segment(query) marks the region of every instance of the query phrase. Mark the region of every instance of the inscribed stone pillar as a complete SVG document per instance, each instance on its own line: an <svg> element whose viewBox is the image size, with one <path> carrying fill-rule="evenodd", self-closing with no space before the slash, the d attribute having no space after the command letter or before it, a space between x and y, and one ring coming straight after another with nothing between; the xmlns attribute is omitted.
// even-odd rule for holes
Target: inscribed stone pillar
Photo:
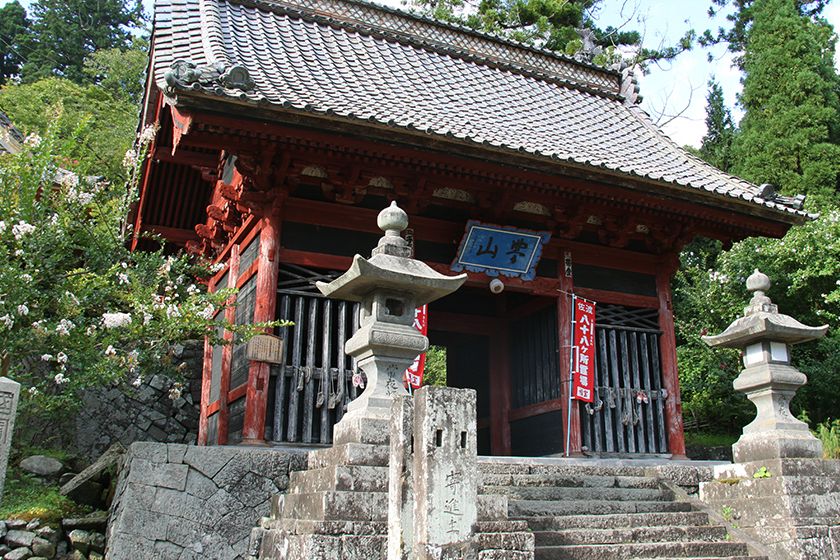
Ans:
<svg viewBox="0 0 840 560"><path fill-rule="evenodd" d="M392 406L392 418L390 440L388 482L388 560L410 560L412 556L413 534L413 459L412 455L413 417L413 398L407 394L394 399Z"/></svg>
<svg viewBox="0 0 840 560"><path fill-rule="evenodd" d="M476 392L470 389L457 389L425 386L416 392L414 398L414 452L413 468L414 490L414 534L413 557L422 560L464 559L473 557L472 530L477 518L477 492L478 480L476 414Z"/></svg>
<svg viewBox="0 0 840 560"><path fill-rule="evenodd" d="M20 391L20 384L12 380L5 377L0 377L0 504L2 499L7 467Z"/></svg>

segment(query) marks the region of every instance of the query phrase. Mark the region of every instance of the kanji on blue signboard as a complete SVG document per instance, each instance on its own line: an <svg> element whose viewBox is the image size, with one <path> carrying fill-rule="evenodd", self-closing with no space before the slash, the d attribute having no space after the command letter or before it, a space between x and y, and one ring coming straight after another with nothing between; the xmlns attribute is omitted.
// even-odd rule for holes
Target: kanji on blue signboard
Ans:
<svg viewBox="0 0 840 560"><path fill-rule="evenodd" d="M450 268L455 271L483 272L490 276L503 275L513 277L518 276L525 280L532 280L536 273L535 269L541 255L543 245L550 239L550 233L525 230L509 227L489 225L470 220L467 225L465 234L455 260Z"/></svg>

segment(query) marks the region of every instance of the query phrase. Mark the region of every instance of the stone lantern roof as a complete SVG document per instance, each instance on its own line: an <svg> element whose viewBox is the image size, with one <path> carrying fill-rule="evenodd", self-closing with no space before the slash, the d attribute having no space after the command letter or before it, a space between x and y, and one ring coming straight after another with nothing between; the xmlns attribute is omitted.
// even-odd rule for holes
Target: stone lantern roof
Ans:
<svg viewBox="0 0 840 560"><path fill-rule="evenodd" d="M778 307L765 295L771 284L769 277L757 270L747 280L747 288L754 294L749 304L744 311L745 315L731 323L724 332L718 335L702 337L703 341L711 347L741 348L760 340L772 340L789 344L797 344L817 339L825 335L829 325L814 327L807 326L787 315L778 312Z"/></svg>

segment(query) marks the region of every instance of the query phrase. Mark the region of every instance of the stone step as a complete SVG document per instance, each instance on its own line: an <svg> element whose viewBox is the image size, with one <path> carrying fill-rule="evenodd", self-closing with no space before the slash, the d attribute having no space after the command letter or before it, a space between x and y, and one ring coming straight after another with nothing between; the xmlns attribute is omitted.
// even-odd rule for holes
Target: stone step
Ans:
<svg viewBox="0 0 840 560"><path fill-rule="evenodd" d="M510 517L517 518L540 516L590 515L668 512L686 512L691 510L691 505L685 502L645 501L623 502L619 501L607 502L573 500L567 501L521 500L511 500L509 506Z"/></svg>
<svg viewBox="0 0 840 560"><path fill-rule="evenodd" d="M721 526L674 526L670 527L641 527L614 529L592 529L588 528L547 531L539 531L534 533L537 546L589 544L655 543L660 542L719 542L725 540L727 533L726 528Z"/></svg>
<svg viewBox="0 0 840 560"><path fill-rule="evenodd" d="M343 534L362 535L387 535L387 522L355 521L324 521L277 519L267 521L263 527L267 530L274 530L297 535L328 535L339 536Z"/></svg>
<svg viewBox="0 0 840 560"><path fill-rule="evenodd" d="M823 476L807 476L799 477L773 476L769 478L730 479L718 480L701 484L700 489L701 498L705 500L731 499L734 495L739 499L747 499L771 496L791 496L840 494L840 478Z"/></svg>
<svg viewBox="0 0 840 560"><path fill-rule="evenodd" d="M299 493L303 490L310 492L327 491L333 491L388 492L388 471L387 467L360 465L334 465L331 466L290 473L289 493Z"/></svg>
<svg viewBox="0 0 840 560"><path fill-rule="evenodd" d="M747 544L731 542L669 542L665 543L645 543L593 545L589 544L560 546L536 546L534 560L601 560L605 559L616 560L621 560L645 558L696 558L700 557L717 558L731 558L735 556L748 556Z"/></svg>
<svg viewBox="0 0 840 560"><path fill-rule="evenodd" d="M655 477L637 476L571 476L559 474L511 474L483 473L480 482L484 486L544 486L567 487L636 488L660 488L660 483Z"/></svg>
<svg viewBox="0 0 840 560"><path fill-rule="evenodd" d="M718 556L712 557L707 556L703 557L686 557L690 560L766 560L770 560L764 556L748 556L736 555L734 556L728 556L722 557ZM656 560L677 560L677 558L687 558L685 557L656 557ZM633 560L653 560L653 557L646 557L644 558L636 558Z"/></svg>
<svg viewBox="0 0 840 560"><path fill-rule="evenodd" d="M474 526L475 533L494 533L530 531L527 521L521 520L498 520L496 521L477 521Z"/></svg>
<svg viewBox="0 0 840 560"><path fill-rule="evenodd" d="M493 474L532 475L536 474L557 475L570 477L587 476L619 476L642 477L648 476L648 469L643 466L629 464L625 462L608 463L598 462L589 463L560 460L556 462L548 462L544 460L524 461L517 461L479 460L479 469L480 473Z"/></svg>
<svg viewBox="0 0 840 560"><path fill-rule="evenodd" d="M480 488L481 493L509 495L512 499L533 500L550 500L607 501L668 501L674 498L673 492L664 489L640 488L616 488L582 487L525 486L493 486Z"/></svg>
<svg viewBox="0 0 840 560"><path fill-rule="evenodd" d="M508 521L509 500L505 495L477 495L477 521L481 522L490 521Z"/></svg>
<svg viewBox="0 0 840 560"><path fill-rule="evenodd" d="M309 469L315 469L338 465L360 465L388 467L389 450L388 446L354 443L334 444L332 447L314 450L307 455L307 464Z"/></svg>
<svg viewBox="0 0 840 560"><path fill-rule="evenodd" d="M334 491L292 494L288 494L284 497L283 504L282 517L286 519L304 520L355 521L387 521L387 508L388 498L387 493L369 492L368 493Z"/></svg>
<svg viewBox="0 0 840 560"><path fill-rule="evenodd" d="M535 537L533 533L525 531L521 532L479 532L475 534L475 540L478 550L496 549L512 551L529 551L534 549L534 541Z"/></svg>
<svg viewBox="0 0 840 560"><path fill-rule="evenodd" d="M709 524L708 514L701 512L664 512L662 513L641 513L619 514L551 516L543 517L531 517L527 519L528 526L534 531L546 531L581 528L604 529L613 529L643 527L678 526L705 526Z"/></svg>

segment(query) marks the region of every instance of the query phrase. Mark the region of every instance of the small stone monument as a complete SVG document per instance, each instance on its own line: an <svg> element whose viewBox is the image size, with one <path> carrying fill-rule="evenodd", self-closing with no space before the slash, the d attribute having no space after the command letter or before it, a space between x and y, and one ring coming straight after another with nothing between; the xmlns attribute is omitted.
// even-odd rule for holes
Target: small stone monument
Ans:
<svg viewBox="0 0 840 560"><path fill-rule="evenodd" d="M786 315L779 313L777 306L765 295L771 284L769 278L757 270L747 279L747 288L754 294L742 317L736 320L720 335L703 337L704 342L713 347L741 348L745 367L733 383L735 390L745 393L757 408L757 417L743 429L743 435L733 446L733 459L739 463L781 458L822 458L822 447L820 441L812 435L807 425L793 416L788 407L797 390L807 382L807 376L790 365L789 346L820 338L826 333L828 326L809 327Z"/></svg>
<svg viewBox="0 0 840 560"><path fill-rule="evenodd" d="M467 560L475 557L477 552L472 531L477 520L478 480L476 412L476 394L474 390L437 387L421 387L412 398L405 397L393 402L394 420L392 427L389 484L388 560Z"/></svg>
<svg viewBox="0 0 840 560"><path fill-rule="evenodd" d="M348 405L347 412L334 428L334 443L352 442L381 445L387 444L392 400L408 393L404 387L404 372L417 356L428 348L428 339L412 327L416 308L454 292L466 281L466 274L447 276L440 274L421 261L411 258L411 248L401 234L408 224L407 214L393 202L378 215L377 224L385 233L368 260L357 254L349 270L329 284L320 282L316 285L322 293L329 297L362 303L360 328L345 345L346 353L356 358L358 366L366 373L367 382L362 394Z"/></svg>
<svg viewBox="0 0 840 560"><path fill-rule="evenodd" d="M20 384L12 380L5 377L0 377L0 504L2 499L7 467L20 391Z"/></svg>

